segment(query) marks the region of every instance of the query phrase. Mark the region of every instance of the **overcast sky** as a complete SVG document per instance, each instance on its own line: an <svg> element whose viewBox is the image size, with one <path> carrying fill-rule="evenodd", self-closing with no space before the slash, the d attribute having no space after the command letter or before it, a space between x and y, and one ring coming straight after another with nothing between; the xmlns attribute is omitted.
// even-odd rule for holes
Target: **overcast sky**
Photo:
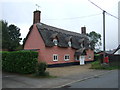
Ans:
<svg viewBox="0 0 120 90"><path fill-rule="evenodd" d="M86 26L87 30L87 33L94 31L101 34L101 36L103 32L102 17L102 11L96 7L87 0L1 0L0 3L0 10L2 14L0 14L0 19L6 20L9 24L13 24L17 26L21 29L21 37L24 38L25 38L29 30L29 28L33 23L33 11L34 11L38 8L34 5L37 4L40 6L39 10L41 10L41 22L52 26L76 32L81 33L80 29L82 28L80 27ZM106 14L106 49L113 49L117 47L118 45L118 20ZM120 0L90 0L99 6L103 9L112 14L118 17L118 1L120 1Z"/></svg>

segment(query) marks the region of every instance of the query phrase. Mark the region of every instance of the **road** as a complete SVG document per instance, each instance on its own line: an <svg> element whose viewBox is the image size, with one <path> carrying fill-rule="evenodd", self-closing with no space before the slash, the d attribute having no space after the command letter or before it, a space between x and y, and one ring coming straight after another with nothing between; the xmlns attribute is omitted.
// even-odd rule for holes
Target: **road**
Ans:
<svg viewBox="0 0 120 90"><path fill-rule="evenodd" d="M116 70L108 71L110 70L91 70L91 69L86 72L79 73L74 75L63 76L55 78L37 78L37 77L35 78L27 76L17 74L7 73L2 73L2 87L5 88L58 88L70 86L69 88L84 88L88 87L88 88L92 87L94 88L105 87L109 88L107 87L113 88L118 87L118 71Z"/></svg>
<svg viewBox="0 0 120 90"><path fill-rule="evenodd" d="M102 75L100 76L96 76L94 77L89 79L85 79L81 81L70 84L63 87L61 88L118 88L118 70L114 70L110 72Z"/></svg>

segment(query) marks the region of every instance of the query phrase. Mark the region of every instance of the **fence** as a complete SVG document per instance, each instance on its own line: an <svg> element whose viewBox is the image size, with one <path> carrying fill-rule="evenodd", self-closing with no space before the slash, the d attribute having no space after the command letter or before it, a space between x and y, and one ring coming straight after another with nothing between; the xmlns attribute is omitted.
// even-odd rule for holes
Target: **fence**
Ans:
<svg viewBox="0 0 120 90"><path fill-rule="evenodd" d="M120 54L114 55L112 54L107 56L109 56L109 61L110 65L120 65L119 62L120 64Z"/></svg>

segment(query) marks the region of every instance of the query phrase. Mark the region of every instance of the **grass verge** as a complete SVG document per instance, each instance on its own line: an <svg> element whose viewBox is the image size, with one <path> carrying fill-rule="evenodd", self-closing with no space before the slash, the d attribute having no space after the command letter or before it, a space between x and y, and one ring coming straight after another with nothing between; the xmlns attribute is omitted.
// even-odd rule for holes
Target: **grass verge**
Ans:
<svg viewBox="0 0 120 90"><path fill-rule="evenodd" d="M91 68L89 69L95 69L108 70L120 69L120 65L116 64L111 65L113 64L106 65L108 64L104 65L106 64L101 64L100 61L96 61L91 63Z"/></svg>

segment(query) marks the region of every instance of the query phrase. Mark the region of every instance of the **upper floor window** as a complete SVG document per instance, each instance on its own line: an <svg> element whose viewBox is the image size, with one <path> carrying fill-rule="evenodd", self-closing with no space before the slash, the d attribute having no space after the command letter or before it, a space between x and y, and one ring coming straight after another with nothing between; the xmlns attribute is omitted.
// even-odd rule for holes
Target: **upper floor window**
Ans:
<svg viewBox="0 0 120 90"><path fill-rule="evenodd" d="M58 45L58 40L57 39L53 39L53 41L54 45Z"/></svg>
<svg viewBox="0 0 120 90"><path fill-rule="evenodd" d="M85 46L84 41L81 43L81 48L83 48Z"/></svg>
<svg viewBox="0 0 120 90"><path fill-rule="evenodd" d="M72 44L70 40L68 43L68 44L70 48Z"/></svg>
<svg viewBox="0 0 120 90"><path fill-rule="evenodd" d="M83 43L81 43L81 48L83 48Z"/></svg>

